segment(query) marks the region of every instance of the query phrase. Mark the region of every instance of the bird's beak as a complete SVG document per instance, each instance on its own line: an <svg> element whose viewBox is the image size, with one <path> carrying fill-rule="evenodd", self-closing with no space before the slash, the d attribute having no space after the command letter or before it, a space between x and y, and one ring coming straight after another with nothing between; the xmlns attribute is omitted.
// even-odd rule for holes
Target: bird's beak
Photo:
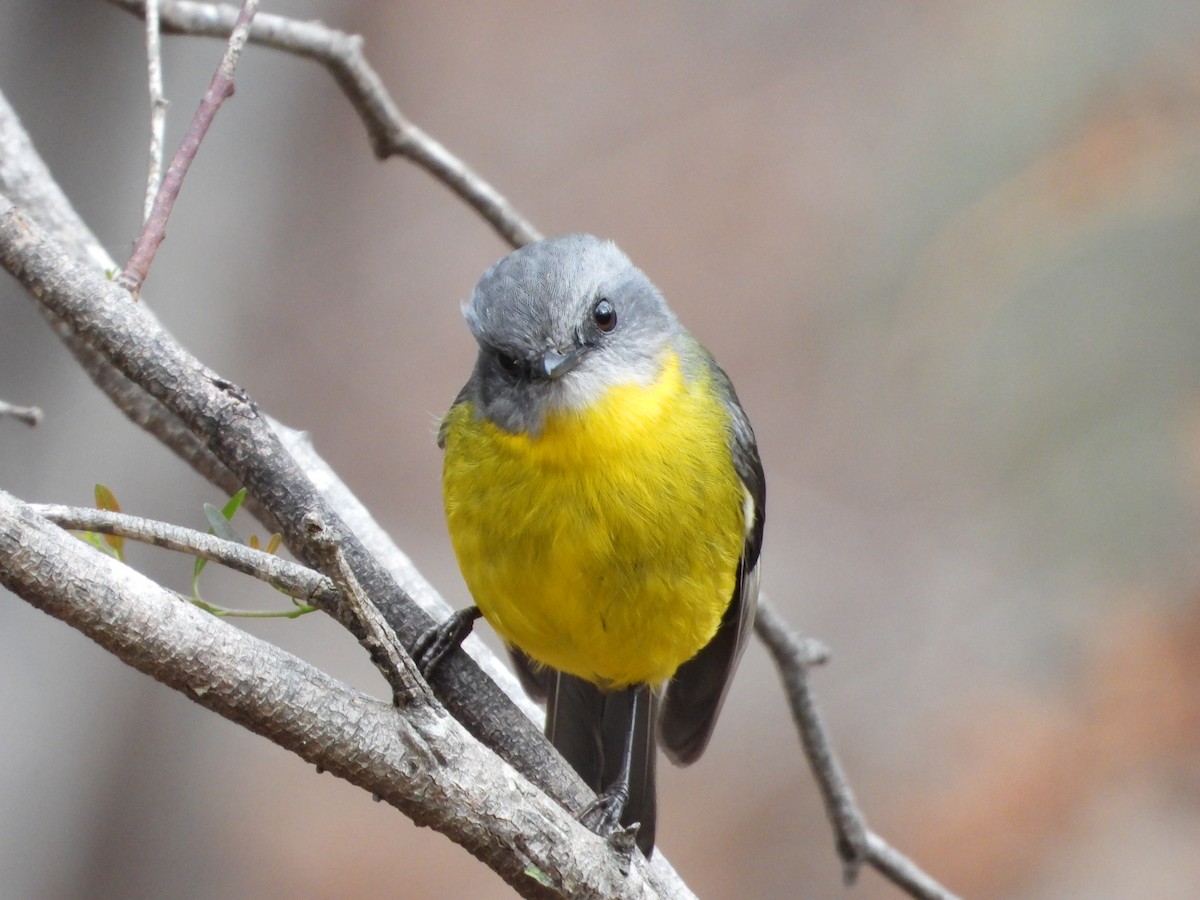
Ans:
<svg viewBox="0 0 1200 900"><path fill-rule="evenodd" d="M541 365L545 376L552 380L558 379L573 369L581 362L586 348L576 347L564 355L553 349L548 350L541 356Z"/></svg>

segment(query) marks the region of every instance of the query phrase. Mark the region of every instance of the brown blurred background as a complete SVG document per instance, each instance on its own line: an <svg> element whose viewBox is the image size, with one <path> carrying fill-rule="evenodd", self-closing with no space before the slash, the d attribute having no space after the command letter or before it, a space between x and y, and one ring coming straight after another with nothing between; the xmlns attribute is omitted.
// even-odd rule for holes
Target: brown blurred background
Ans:
<svg viewBox="0 0 1200 900"><path fill-rule="evenodd" d="M605 4L263 4L366 34L368 54L405 113L483 173L546 233L586 229L618 240L731 374L758 432L770 490L764 588L796 625L831 645L834 661L814 679L858 797L875 828L957 892L988 898L1200 897L1200 3L1188 1L820 2ZM474 351L457 306L504 245L446 190L401 161L379 164L333 81L314 65L251 46L184 191L144 296L184 344L286 423L303 429L454 606L467 602L441 521L436 422L468 373ZM0 897L507 897L500 881L448 841L119 664L71 630L7 595L0 602ZM769 662L752 645L709 753L689 771L664 768L659 845L702 897L843 897L832 841ZM0 85L71 198L116 257L124 257L140 220L147 126L140 26L133 18L93 0L0 1ZM0 485L28 500L88 504L95 481L111 486L128 511L204 528L200 505L219 496L115 412L79 372L13 283L0 281L0 397L44 407L40 429L0 421ZM353 641L327 619L244 625L377 695L385 690ZM165 48L171 148L205 87L221 48L212 40L167 38ZM234 607L279 599L208 568L205 596ZM185 590L190 561L135 548L138 568ZM899 896L869 871L850 896Z"/></svg>

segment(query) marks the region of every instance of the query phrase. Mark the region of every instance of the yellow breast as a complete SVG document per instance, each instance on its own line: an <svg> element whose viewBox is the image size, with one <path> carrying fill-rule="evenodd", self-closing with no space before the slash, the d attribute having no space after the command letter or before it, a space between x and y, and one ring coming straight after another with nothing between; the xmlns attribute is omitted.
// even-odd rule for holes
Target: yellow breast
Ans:
<svg viewBox="0 0 1200 900"><path fill-rule="evenodd" d="M450 410L445 425L444 495L450 536L467 585L485 617L502 637L541 663L609 687L662 682L710 640L731 597L744 537L743 488L734 469L728 445L728 415L707 377L684 379L677 355L670 353L654 385L629 384L610 389L588 409L550 415L540 435L510 434L480 417L470 403L460 403Z"/></svg>

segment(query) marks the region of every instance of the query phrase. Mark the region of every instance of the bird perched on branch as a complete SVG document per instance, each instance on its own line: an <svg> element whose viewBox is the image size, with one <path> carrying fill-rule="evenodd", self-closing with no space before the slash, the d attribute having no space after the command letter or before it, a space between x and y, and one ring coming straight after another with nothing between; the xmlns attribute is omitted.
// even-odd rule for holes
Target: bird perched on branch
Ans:
<svg viewBox="0 0 1200 900"><path fill-rule="evenodd" d="M655 843L655 742L680 766L694 761L705 748L754 620L766 485L753 431L729 380L708 352L679 323L654 285L613 243L587 235L569 235L528 245L501 259L482 276L463 312L480 349L473 372L442 422L438 442L445 450L443 489L450 538L475 606L457 614L422 644L418 659L429 668L458 644L481 613L510 648L525 683L547 706L546 735L599 796L581 819L602 834L638 824L637 845L649 856Z"/></svg>

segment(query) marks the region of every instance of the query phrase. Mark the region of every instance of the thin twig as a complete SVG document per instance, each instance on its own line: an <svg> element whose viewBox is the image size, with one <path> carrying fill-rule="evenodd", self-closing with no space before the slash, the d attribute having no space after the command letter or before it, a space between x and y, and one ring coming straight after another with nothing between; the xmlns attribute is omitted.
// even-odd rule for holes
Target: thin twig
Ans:
<svg viewBox="0 0 1200 900"><path fill-rule="evenodd" d="M39 407L13 405L0 399L0 418L7 417L16 419L31 427L35 427L42 421L43 415L42 411Z"/></svg>
<svg viewBox="0 0 1200 900"><path fill-rule="evenodd" d="M369 651L372 659L392 688L394 704L402 708L414 703L432 704L436 702L433 693L411 657L392 628L364 591L346 560L345 555L332 531L318 513L310 512L304 516L304 525L311 539L319 563L339 589L342 598L359 622L365 634L361 642Z"/></svg>
<svg viewBox="0 0 1200 900"><path fill-rule="evenodd" d="M147 58L148 84L150 103L150 138L147 183L144 206L144 220L149 220L162 177L163 146L167 101L164 94L162 73L159 4L159 0L145 0L145 26Z"/></svg>
<svg viewBox="0 0 1200 900"><path fill-rule="evenodd" d="M188 170L219 108L234 92L233 74L248 35L251 22L257 10L259 0L244 0L233 26L221 61L156 194L152 209L135 244L134 249L119 279L120 284L137 297L158 249L166 235L166 225Z"/></svg>
<svg viewBox="0 0 1200 900"><path fill-rule="evenodd" d="M957 897L946 889L922 870L906 856L892 847L883 838L868 830L867 835L869 852L868 861L879 873L914 897L931 900L957 900Z"/></svg>
<svg viewBox="0 0 1200 900"><path fill-rule="evenodd" d="M822 795L828 817L834 829L838 851L844 863L844 876L847 883L853 882L862 863L868 864L893 883L920 900L953 900L953 895L867 827L834 749L808 681L808 668L826 661L829 653L818 642L801 639L765 597L760 597L755 623L755 631L769 651L779 670L807 759Z"/></svg>
<svg viewBox="0 0 1200 900"><path fill-rule="evenodd" d="M64 529L115 535L151 545L204 558L265 582L298 600L329 610L335 608L341 596L332 581L314 570L268 553L205 533L158 521L97 509L49 504L30 504L30 509Z"/></svg>
<svg viewBox="0 0 1200 900"><path fill-rule="evenodd" d="M249 33L249 41L319 62L327 68L361 118L378 159L399 156L409 159L455 193L489 223L502 238L515 248L540 239L542 234L491 185L456 156L403 115L363 53L361 36L348 34L317 22L305 22L278 15L262 14L255 19ZM177 0L161 10L161 25L166 32L222 38L229 34L238 14L230 5ZM106 0L136 15L145 15L144 0Z"/></svg>
<svg viewBox="0 0 1200 900"><path fill-rule="evenodd" d="M833 749L808 682L808 669L814 660L811 648L795 634L765 597L761 597L754 628L770 652L780 672L805 753L820 788L828 817L835 830L838 851L845 866L845 880L851 884L868 854L865 822L857 807L844 773Z"/></svg>

